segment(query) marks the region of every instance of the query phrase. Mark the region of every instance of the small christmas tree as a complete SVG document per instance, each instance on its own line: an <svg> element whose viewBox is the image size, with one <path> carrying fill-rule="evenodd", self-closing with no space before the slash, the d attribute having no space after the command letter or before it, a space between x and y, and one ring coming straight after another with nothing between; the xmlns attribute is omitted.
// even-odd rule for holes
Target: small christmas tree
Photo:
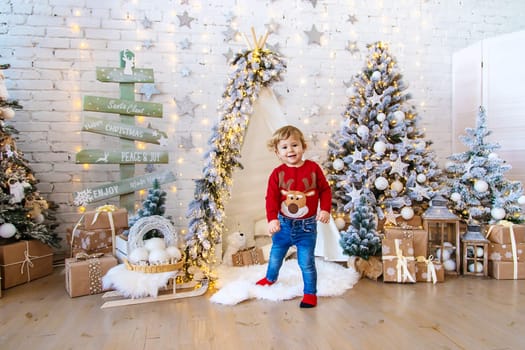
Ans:
<svg viewBox="0 0 525 350"><path fill-rule="evenodd" d="M446 164L447 184L444 190L444 196L450 200L451 209L459 216L470 224L475 223L482 224L493 223L503 219L516 223L523 222L522 209L520 205L525 204L521 182L508 180L504 177L504 173L510 170L511 166L501 159L495 151L500 148L500 144L487 142L486 138L492 133L487 129L486 114L484 108L480 106L475 128L466 128L466 135L460 137L461 141L468 147L467 151L454 154L447 158L451 161Z"/></svg>
<svg viewBox="0 0 525 350"><path fill-rule="evenodd" d="M165 204L166 200L167 193L160 188L160 183L156 178L153 182L152 188L148 189L147 197L142 204L142 207L138 210L136 215L129 219L129 225L130 227L134 225L141 218L155 215L164 216L166 208ZM159 235L156 229L148 232L144 235L144 239L148 239L154 237L158 237Z"/></svg>
<svg viewBox="0 0 525 350"><path fill-rule="evenodd" d="M379 219L396 224L395 218L401 215L405 219L410 219L414 215L421 215L428 206L429 201L437 192L441 183L441 171L430 148L431 142L424 139L424 131L417 126L420 118L414 106L409 103L411 96L405 92L406 88L396 61L384 43L378 42L369 46L369 53L364 69L352 78L352 92L349 99L349 103L344 113L341 128L330 140L327 160L323 166L328 172L327 177L332 189L334 206L338 213L349 213L358 205L360 196L365 195L369 204L373 208Z"/></svg>
<svg viewBox="0 0 525 350"><path fill-rule="evenodd" d="M341 232L340 244L343 249L343 253L350 256L356 256L368 260L371 256L375 256L381 254L381 240L376 231L377 225L374 214L372 212L367 202L366 197L362 196L359 201L359 205L353 210L351 217L351 224L346 231Z"/></svg>
<svg viewBox="0 0 525 350"><path fill-rule="evenodd" d="M14 135L19 132L13 127L4 122L14 117L15 110L23 108L16 101L10 100L6 88L3 75L0 71L0 237L4 238L25 239L37 239L44 243L56 248L60 247L60 238L53 230L57 225L52 221L56 221L52 213L56 207L41 197L36 188L37 181L22 152L17 149ZM8 69L10 65L0 65L0 70Z"/></svg>

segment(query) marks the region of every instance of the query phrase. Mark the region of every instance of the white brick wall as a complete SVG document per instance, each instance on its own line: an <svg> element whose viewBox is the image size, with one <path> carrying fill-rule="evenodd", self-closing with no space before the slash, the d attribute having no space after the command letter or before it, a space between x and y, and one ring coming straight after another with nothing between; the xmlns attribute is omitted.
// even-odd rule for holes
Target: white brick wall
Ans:
<svg viewBox="0 0 525 350"><path fill-rule="evenodd" d="M172 169L177 177L176 182L165 188L169 191L169 214L173 216L179 229L185 229L185 210L193 195L193 179L201 177L202 159L212 127L216 120L216 109L230 70L224 55L231 49L235 52L245 47L245 40L226 42L224 33L228 30L230 14L236 16L230 26L251 38L250 27L254 26L258 35L264 35L265 26L272 21L280 25L278 31L270 35L267 42L271 45L279 44L279 49L286 57L288 68L284 81L274 86L289 121L302 127L307 136L316 135L320 141L311 147L310 155L324 157L326 140L339 125L341 112L346 104L346 93L343 81L347 81L363 67L367 43L379 40L387 42L398 61L423 120L423 124L441 159L450 154L451 76L451 56L453 52L484 38L524 29L525 2L521 0L412 0L394 1L318 0L315 9L309 0L190 1L186 4L169 0L141 1L108 0L104 1L52 0L44 2L38 0L10 1L0 3L0 63L10 63L13 67L5 73L10 94L24 106L12 122L21 131L18 145L30 161L43 195L59 204L60 235L78 219L77 208L72 205L72 191L118 179L118 166L92 166L87 170L74 163L76 151L86 148L118 147L118 142L108 137L80 132L82 119L87 113L81 110L81 98L86 95L118 97L118 84L100 83L95 80L95 67L100 66L118 66L118 51L128 48L136 52L136 67L155 69L156 87L162 92L150 101L164 104L163 120L150 120L153 126L169 133L170 165L157 167ZM193 118L178 115L172 98L182 99L186 96L199 105ZM321 46L309 45L304 31L309 31L314 23L323 34ZM179 148L181 137L192 134L195 149L185 150ZM193 18L191 28L179 25L178 16L185 11ZM353 55L345 49L348 41L356 41L359 52ZM308 117L308 112L314 104L321 107L321 115ZM178 44L187 38L192 48L183 51ZM186 67L192 71L191 77L182 77L180 71ZM153 23L151 29L143 28L145 16ZM141 47L146 40L152 40L153 46L148 49ZM358 21L354 24L348 21L349 15L355 15ZM144 166L138 164L137 169L142 173ZM136 99L144 99L138 93Z"/></svg>

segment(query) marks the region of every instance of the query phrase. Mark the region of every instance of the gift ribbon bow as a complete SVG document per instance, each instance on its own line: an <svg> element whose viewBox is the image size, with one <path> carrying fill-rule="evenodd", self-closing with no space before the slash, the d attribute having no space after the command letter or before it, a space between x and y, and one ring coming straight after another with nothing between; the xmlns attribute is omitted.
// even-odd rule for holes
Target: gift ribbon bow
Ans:
<svg viewBox="0 0 525 350"><path fill-rule="evenodd" d="M433 262L434 258L433 255L430 255L427 260L424 256L418 256L416 259L417 262L422 262L426 264L427 270L427 274L426 281L428 282L432 282L433 284L437 283L437 275L435 266Z"/></svg>
<svg viewBox="0 0 525 350"><path fill-rule="evenodd" d="M491 225L487 233L486 238L488 239L491 233L493 228L497 225L500 225L509 228L511 244L512 255L513 259L513 279L517 280L518 276L518 268L517 249L514 231L513 228L513 223L507 220L499 220L495 225Z"/></svg>
<svg viewBox="0 0 525 350"><path fill-rule="evenodd" d="M407 280L415 284L415 279L410 273L408 269L408 260L414 260L414 256L407 257L403 256L403 253L399 246L401 239L394 239L395 247L395 256L383 256L383 260L384 259L392 260L391 259L397 258L396 266L397 278L397 282L406 282Z"/></svg>

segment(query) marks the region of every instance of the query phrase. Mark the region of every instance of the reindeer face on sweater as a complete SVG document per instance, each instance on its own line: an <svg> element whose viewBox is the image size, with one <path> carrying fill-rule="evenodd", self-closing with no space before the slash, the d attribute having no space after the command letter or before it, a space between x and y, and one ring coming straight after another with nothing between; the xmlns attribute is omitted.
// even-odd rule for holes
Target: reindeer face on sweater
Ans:
<svg viewBox="0 0 525 350"><path fill-rule="evenodd" d="M288 182L284 183L284 173L279 173L281 192L286 198L281 204L281 210L284 215L291 218L300 218L306 216L308 213L309 209L307 205L307 197L315 195L316 179L315 173L312 173L312 181L310 184L307 178L302 179L305 186L305 191L289 190L294 180L289 180Z"/></svg>

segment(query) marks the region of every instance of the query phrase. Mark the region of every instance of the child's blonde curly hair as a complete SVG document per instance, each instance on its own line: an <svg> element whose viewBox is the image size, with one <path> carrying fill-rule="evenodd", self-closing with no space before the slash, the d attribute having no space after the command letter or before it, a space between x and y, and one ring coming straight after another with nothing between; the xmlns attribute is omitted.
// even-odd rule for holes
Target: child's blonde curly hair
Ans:
<svg viewBox="0 0 525 350"><path fill-rule="evenodd" d="M275 131L271 139L267 142L267 146L270 151L275 152L277 151L277 146L279 141L288 139L291 136L296 136L300 141L304 150L306 150L307 146L304 136L301 130L296 127L291 125L286 126L282 127Z"/></svg>

